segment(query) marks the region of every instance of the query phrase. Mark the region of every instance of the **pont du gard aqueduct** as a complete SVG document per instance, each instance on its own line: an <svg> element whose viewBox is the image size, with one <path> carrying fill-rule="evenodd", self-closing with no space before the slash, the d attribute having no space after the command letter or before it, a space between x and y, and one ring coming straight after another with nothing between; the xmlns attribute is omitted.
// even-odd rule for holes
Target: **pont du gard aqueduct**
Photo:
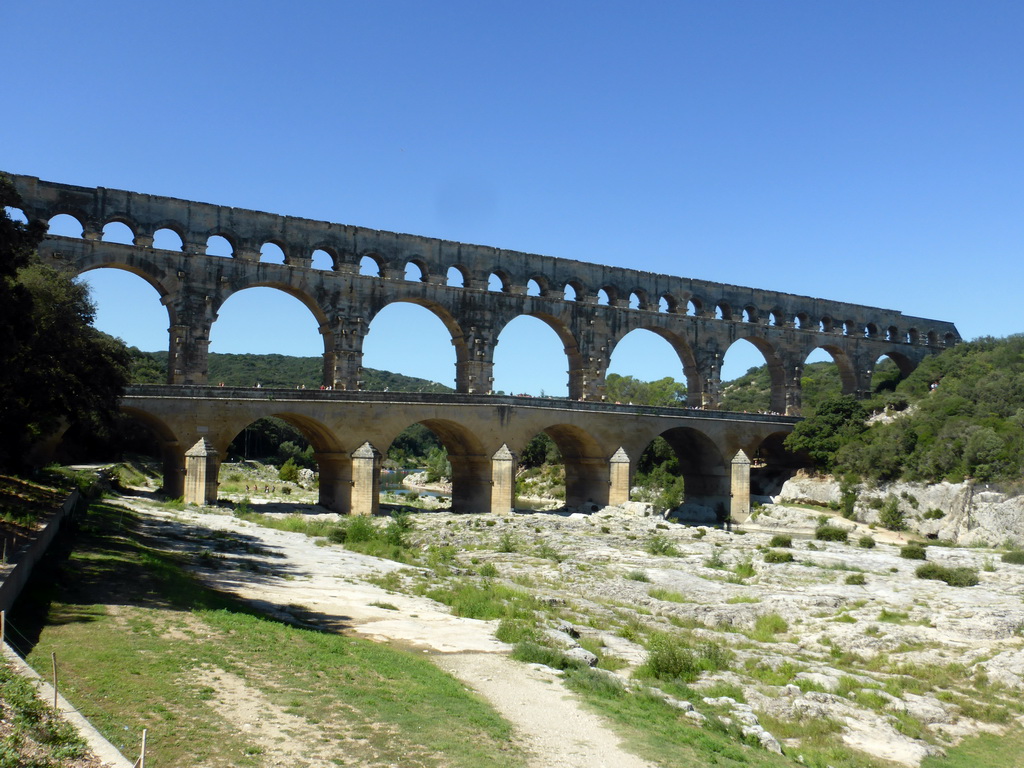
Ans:
<svg viewBox="0 0 1024 768"><path fill-rule="evenodd" d="M29 222L68 214L81 224L81 237L48 236L39 249L42 261L77 274L100 268L121 268L141 277L157 290L169 316L168 384L130 387L122 408L149 427L162 445L165 491L199 504L216 501L220 460L235 437L257 418L276 416L299 428L314 447L320 474L320 504L339 513L368 514L377 510L382 453L407 426L419 422L435 432L447 449L452 467L453 511L511 511L517 457L532 437L544 430L557 444L565 461L567 507L589 509L626 502L638 458L654 437L662 435L677 453L685 477L686 499L726 511L739 523L749 517L750 495L766 493L795 469L781 443L801 414L801 373L810 352L822 347L836 361L845 394L866 395L877 360L888 356L905 376L925 357L961 340L953 323L906 316L898 311L628 269L111 189L74 186L11 173ZM281 290L301 301L316 318L323 341L323 391L239 389L208 385L207 356L211 328L224 302L236 292L259 286ZM363 341L377 312L392 302L412 302L437 315L448 329L456 355L456 393L447 395L361 391ZM552 328L565 346L569 399L508 397L492 394L493 355L501 329L520 314L536 317ZM646 329L665 339L678 356L687 386L687 408L653 408L605 402L605 373L616 344L635 329ZM721 362L730 345L743 338L764 354L771 381L771 414L717 411ZM104 228L115 221L132 230L132 243L105 241ZM217 236L231 244L230 258L207 254L209 238ZM261 248L270 242L282 249L283 263L261 262ZM176 249L153 247L162 229L175 233ZM377 275L360 274L367 257L376 264Z"/></svg>

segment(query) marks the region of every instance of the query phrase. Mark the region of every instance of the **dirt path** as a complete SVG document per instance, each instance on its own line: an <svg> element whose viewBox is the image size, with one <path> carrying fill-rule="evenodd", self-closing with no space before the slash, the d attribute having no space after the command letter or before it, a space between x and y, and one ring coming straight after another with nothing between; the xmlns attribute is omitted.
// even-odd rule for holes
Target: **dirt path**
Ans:
<svg viewBox="0 0 1024 768"><path fill-rule="evenodd" d="M234 594L274 614L315 614L317 622L375 640L388 641L429 653L438 665L486 698L515 727L520 740L531 755L533 768L648 768L652 765L623 750L619 739L597 715L583 709L555 672L542 666L516 663L507 657L511 647L494 639L494 623L455 617L444 607L428 599L388 592L361 579L406 567L333 547L319 547L307 536L262 527L227 516L157 510L147 505L124 503L161 525L185 524L241 533L258 541L275 555L264 562L279 574L254 581L235 571L203 571L203 578L212 586Z"/></svg>

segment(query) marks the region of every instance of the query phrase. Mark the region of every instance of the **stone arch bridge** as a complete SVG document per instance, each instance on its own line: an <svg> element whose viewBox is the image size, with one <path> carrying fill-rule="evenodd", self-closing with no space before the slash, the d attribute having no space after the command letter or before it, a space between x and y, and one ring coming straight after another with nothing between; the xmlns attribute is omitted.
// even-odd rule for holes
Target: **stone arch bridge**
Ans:
<svg viewBox="0 0 1024 768"><path fill-rule="evenodd" d="M410 302L425 307L444 322L456 352L456 390L464 394L486 394L492 391L494 350L503 327L520 315L531 315L548 324L563 342L570 399L600 402L611 353L629 332L642 328L663 337L677 354L686 380L688 406L715 409L719 401L721 363L731 343L745 338L764 354L771 380L771 411L795 415L801 411L800 380L807 356L818 347L829 352L838 365L844 393L866 395L877 359L887 355L905 376L925 357L961 340L953 323L903 315L898 311L480 246L112 189L73 186L12 174L27 219L47 221L62 213L76 218L83 228L81 238L48 236L39 250L43 259L78 273L105 267L129 270L156 288L169 315L169 385L206 384L209 333L223 303L235 292L256 286L276 288L298 298L316 318L323 338L323 383L337 390L360 390L363 342L374 316L391 302ZM104 226L115 221L132 230L132 245L103 241ZM154 237L164 229L174 233L182 244L179 250L154 248ZM231 245L231 258L207 255L208 240L221 236ZM269 243L281 248L283 263L260 261L261 249ZM330 269L313 269L314 253L327 258ZM377 275L359 274L366 258L376 264Z"/></svg>
<svg viewBox="0 0 1024 768"><path fill-rule="evenodd" d="M688 501L699 502L742 521L749 515L750 493L765 493L786 478L793 465L780 443L798 419L784 416L672 408L641 407L551 398L298 390L242 389L188 385L131 387L123 400L123 409L148 426L158 438L163 453L165 490L174 496L184 495L187 501L206 503L216 501L218 467L232 440L255 419L274 416L300 429L313 446L320 473L320 505L341 513L372 514L378 506L382 454L406 427L417 422L432 430L446 447L453 470L453 510L508 512L514 507L516 460L532 436L545 431L560 448L566 471L566 506L577 509L626 502L638 458L653 438L663 435L680 458Z"/></svg>

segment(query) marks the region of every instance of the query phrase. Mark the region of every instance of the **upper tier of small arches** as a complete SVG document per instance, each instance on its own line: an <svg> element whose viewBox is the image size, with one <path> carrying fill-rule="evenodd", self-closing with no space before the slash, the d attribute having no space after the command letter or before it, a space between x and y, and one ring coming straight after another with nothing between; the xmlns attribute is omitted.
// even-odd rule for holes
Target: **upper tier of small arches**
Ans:
<svg viewBox="0 0 1024 768"><path fill-rule="evenodd" d="M53 222L56 217L72 217L80 232L66 218L60 234L168 250L338 272L496 292L516 296L532 296L606 306L629 312L663 313L935 347L951 346L961 339L952 323L905 316L897 311L789 294L466 244L116 190L86 188L45 182L33 177L14 176L15 183L23 197L25 219Z"/></svg>

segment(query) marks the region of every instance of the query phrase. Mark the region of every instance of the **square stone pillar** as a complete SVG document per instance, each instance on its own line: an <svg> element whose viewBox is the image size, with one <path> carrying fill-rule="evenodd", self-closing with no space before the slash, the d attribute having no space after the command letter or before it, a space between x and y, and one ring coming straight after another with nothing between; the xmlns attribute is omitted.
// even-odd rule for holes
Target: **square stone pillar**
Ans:
<svg viewBox="0 0 1024 768"><path fill-rule="evenodd" d="M219 454L204 436L185 453L185 479L184 502L199 505L215 504L217 500L218 487Z"/></svg>
<svg viewBox="0 0 1024 768"><path fill-rule="evenodd" d="M609 496L608 505L613 506L620 506L630 500L630 459L621 446L609 460Z"/></svg>
<svg viewBox="0 0 1024 768"><path fill-rule="evenodd" d="M344 514L349 513L352 487L352 461L350 456L344 453L314 453L319 472L319 505L333 512Z"/></svg>
<svg viewBox="0 0 1024 768"><path fill-rule="evenodd" d="M504 443L491 459L491 495L490 512L500 514L509 514L513 511L515 503L515 481L516 459Z"/></svg>
<svg viewBox="0 0 1024 768"><path fill-rule="evenodd" d="M751 463L744 451L740 450L731 461L730 504L730 519L735 524L745 523L750 518L750 469Z"/></svg>
<svg viewBox="0 0 1024 768"><path fill-rule="evenodd" d="M366 442L352 454L352 478L351 501L349 512L353 515L373 515L379 511L380 478L380 470L382 462L382 455L368 442Z"/></svg>

